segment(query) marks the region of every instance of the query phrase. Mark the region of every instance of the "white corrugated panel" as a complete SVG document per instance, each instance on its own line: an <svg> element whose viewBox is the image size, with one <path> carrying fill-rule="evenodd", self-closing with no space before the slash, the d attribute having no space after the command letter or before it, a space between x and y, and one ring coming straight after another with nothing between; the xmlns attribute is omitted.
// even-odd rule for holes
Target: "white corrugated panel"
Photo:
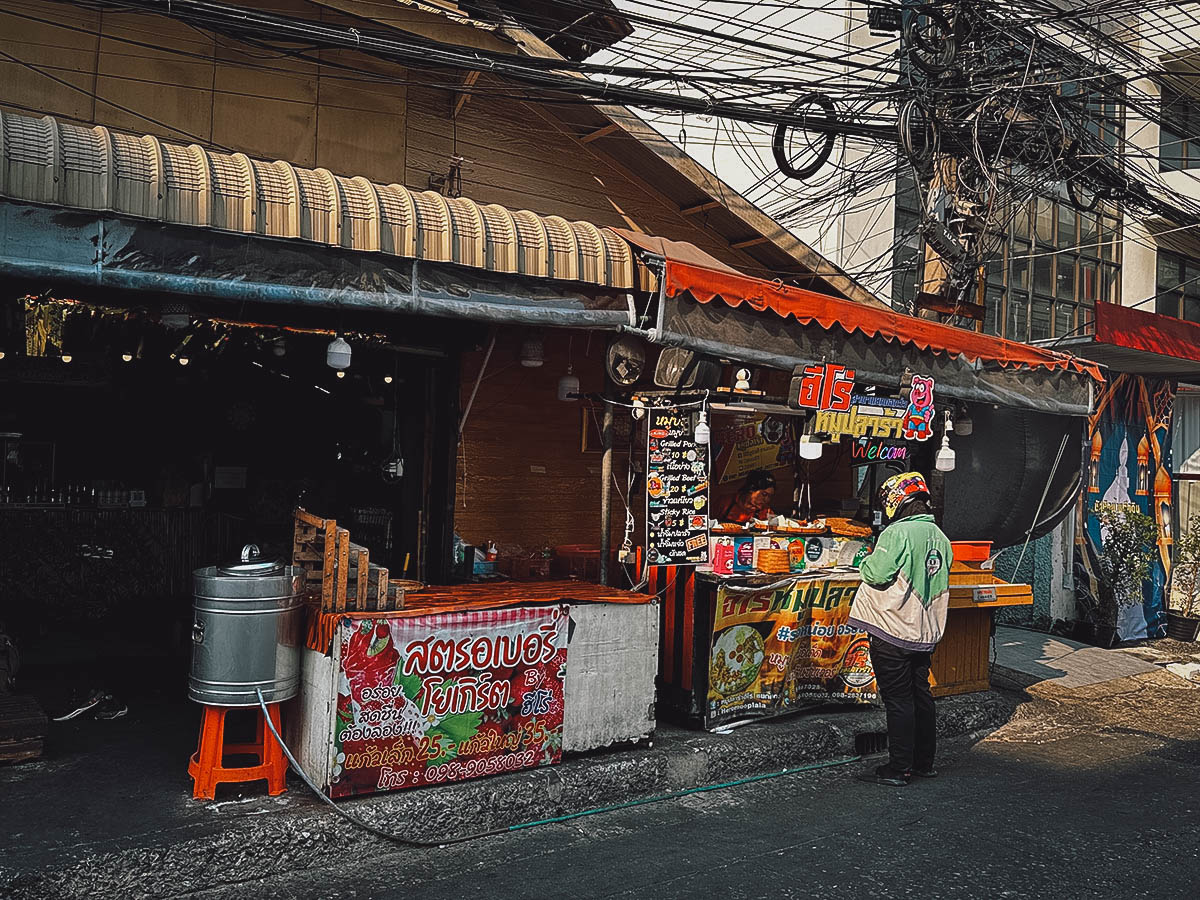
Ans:
<svg viewBox="0 0 1200 900"><path fill-rule="evenodd" d="M324 169L304 169L283 161L252 160L245 155L163 142L155 138L57 122L54 118L0 113L0 196L31 202L118 213L169 223L286 238L480 268L629 288L634 287L634 262L630 246L610 230L525 211L512 213L495 206L482 209L470 199L449 199L431 191L413 192L399 185L378 185L360 177L337 176Z"/></svg>

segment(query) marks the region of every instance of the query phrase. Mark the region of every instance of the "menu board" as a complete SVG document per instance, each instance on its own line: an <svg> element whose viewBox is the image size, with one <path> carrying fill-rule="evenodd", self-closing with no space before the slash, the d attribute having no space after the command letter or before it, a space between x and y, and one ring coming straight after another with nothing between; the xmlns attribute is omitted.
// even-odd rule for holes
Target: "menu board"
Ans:
<svg viewBox="0 0 1200 900"><path fill-rule="evenodd" d="M647 511L647 560L649 565L684 565L708 562L710 461L708 445L695 443L694 430L698 414L675 406L649 409L646 479Z"/></svg>

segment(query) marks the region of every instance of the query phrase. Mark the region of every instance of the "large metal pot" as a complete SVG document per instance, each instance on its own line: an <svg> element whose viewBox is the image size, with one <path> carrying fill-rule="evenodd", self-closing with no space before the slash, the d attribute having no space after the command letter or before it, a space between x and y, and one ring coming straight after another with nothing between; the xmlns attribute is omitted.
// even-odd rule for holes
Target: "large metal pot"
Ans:
<svg viewBox="0 0 1200 900"><path fill-rule="evenodd" d="M292 698L299 692L302 619L303 569L280 562L261 559L257 546L246 545L239 562L225 566L206 567L194 571L194 616L192 666L189 681L189 696L201 704L233 707L258 705L256 689L260 689L266 702L278 702Z"/></svg>

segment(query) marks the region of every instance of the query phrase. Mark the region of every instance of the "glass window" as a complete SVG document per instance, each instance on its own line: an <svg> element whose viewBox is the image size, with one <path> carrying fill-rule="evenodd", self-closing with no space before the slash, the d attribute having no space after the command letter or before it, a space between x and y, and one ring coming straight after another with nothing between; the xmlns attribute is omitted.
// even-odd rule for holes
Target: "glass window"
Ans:
<svg viewBox="0 0 1200 900"><path fill-rule="evenodd" d="M1054 217L1054 202L1047 198L1038 198L1036 202L1036 232L1037 240L1048 245L1053 245L1055 240Z"/></svg>
<svg viewBox="0 0 1200 900"><path fill-rule="evenodd" d="M1097 215L1093 212L1086 212L1080 211L1078 215L1080 229L1079 248L1082 252L1092 255L1097 254L1096 245L1098 237Z"/></svg>
<svg viewBox="0 0 1200 900"><path fill-rule="evenodd" d="M1000 318L1003 307L1003 299L1004 293L1001 288L989 286L985 296L985 317L982 329L987 333L995 335L1000 335Z"/></svg>
<svg viewBox="0 0 1200 900"><path fill-rule="evenodd" d="M1116 266L1106 264L1101 267L1101 284L1100 299L1106 302L1120 304L1119 290L1119 271Z"/></svg>
<svg viewBox="0 0 1200 900"><path fill-rule="evenodd" d="M1052 301L1047 297L1035 296L1031 303L1030 328L1030 340L1036 341L1051 338L1052 306Z"/></svg>
<svg viewBox="0 0 1200 900"><path fill-rule="evenodd" d="M1058 238L1057 247L1062 250L1069 249L1074 249L1077 243L1076 232L1076 215L1074 207L1067 203L1059 203L1058 208Z"/></svg>
<svg viewBox="0 0 1200 900"><path fill-rule="evenodd" d="M1081 303L1094 303L1098 296L1099 262L1093 259L1081 259L1079 263L1079 289L1078 296Z"/></svg>
<svg viewBox="0 0 1200 900"><path fill-rule="evenodd" d="M1052 254L1042 251L1033 259L1033 291L1049 296L1054 290L1054 284L1052 271L1054 258Z"/></svg>
<svg viewBox="0 0 1200 900"><path fill-rule="evenodd" d="M1055 303L1055 337L1064 337L1074 333L1075 306L1071 303L1060 301Z"/></svg>
<svg viewBox="0 0 1200 900"><path fill-rule="evenodd" d="M1016 208L1013 223L1013 234L1015 238L1027 240L1030 238L1030 213L1028 205L1024 204Z"/></svg>
<svg viewBox="0 0 1200 900"><path fill-rule="evenodd" d="M1057 296L1063 300L1074 300L1076 279L1075 268L1075 257L1061 252L1057 261Z"/></svg>
<svg viewBox="0 0 1200 900"><path fill-rule="evenodd" d="M1200 261L1160 248L1158 252L1156 271L1156 312L1200 323Z"/></svg>
<svg viewBox="0 0 1200 900"><path fill-rule="evenodd" d="M1029 285L1030 249L1029 245L1014 241L1011 247L1012 255L1010 280L1009 285L1010 289L1019 292L1028 292Z"/></svg>
<svg viewBox="0 0 1200 900"><path fill-rule="evenodd" d="M1200 167L1200 138L1196 129L1200 124L1200 108L1196 99L1184 95L1164 86L1161 96L1161 117L1159 153L1160 171L1167 171Z"/></svg>
<svg viewBox="0 0 1200 900"><path fill-rule="evenodd" d="M1194 323L1200 323L1200 295L1185 294L1183 300L1183 318Z"/></svg>
<svg viewBox="0 0 1200 900"><path fill-rule="evenodd" d="M1005 336L1011 340L1022 341L1028 341L1028 308L1027 301L1023 300L1015 302L1010 295L1007 305L1007 318Z"/></svg>

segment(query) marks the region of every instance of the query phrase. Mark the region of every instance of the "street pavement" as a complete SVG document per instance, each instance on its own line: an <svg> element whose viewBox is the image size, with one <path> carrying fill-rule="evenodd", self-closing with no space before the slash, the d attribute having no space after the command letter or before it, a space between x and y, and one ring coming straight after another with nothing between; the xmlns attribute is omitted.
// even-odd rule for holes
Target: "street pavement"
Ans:
<svg viewBox="0 0 1200 900"><path fill-rule="evenodd" d="M1195 821L1200 810L1200 687L1157 667L1152 671L1075 686L1046 681L1032 686L1009 722L979 743L945 747L939 762L940 778L896 789L864 784L853 779L868 763L801 773L432 850L400 849L359 859L343 851L325 867L190 895L212 900L239 898L530 898L828 898L1121 898L1195 895L1200 858Z"/></svg>

